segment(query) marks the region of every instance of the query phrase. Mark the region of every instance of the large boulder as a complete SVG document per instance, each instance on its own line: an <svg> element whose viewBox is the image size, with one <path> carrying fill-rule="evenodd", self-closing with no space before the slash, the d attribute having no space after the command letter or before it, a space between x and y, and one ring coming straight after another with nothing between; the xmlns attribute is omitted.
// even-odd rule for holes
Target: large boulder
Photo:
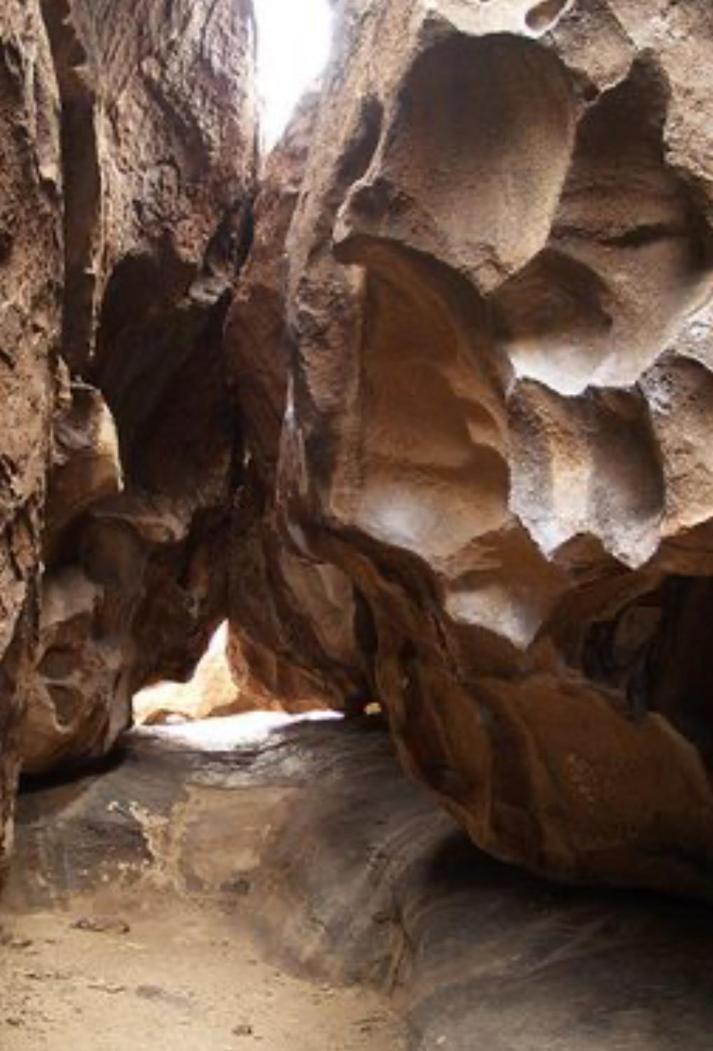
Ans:
<svg viewBox="0 0 713 1051"><path fill-rule="evenodd" d="M347 575L363 606L363 647L405 765L434 790L485 850L557 878L638 884L712 896L713 846L713 665L706 647L713 601L712 315L713 125L710 62L713 32L707 0L641 5L631 0L516 0L499 4L448 0L356 0L339 6L337 40L288 241L291 372L278 471L278 504L292 550Z"/></svg>
<svg viewBox="0 0 713 1051"><path fill-rule="evenodd" d="M46 470L49 461L60 319L60 291L62 279L61 174L58 122L59 99L38 0L6 0L0 13L0 881L12 836L12 808L19 761L19 725L25 688L31 679L39 601L38 586Z"/></svg>

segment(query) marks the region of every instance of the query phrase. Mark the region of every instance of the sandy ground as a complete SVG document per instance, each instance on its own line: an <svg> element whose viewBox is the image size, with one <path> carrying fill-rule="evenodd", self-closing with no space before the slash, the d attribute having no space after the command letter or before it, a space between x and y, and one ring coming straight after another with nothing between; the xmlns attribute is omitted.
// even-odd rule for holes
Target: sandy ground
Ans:
<svg viewBox="0 0 713 1051"><path fill-rule="evenodd" d="M401 1026L376 993L362 989L334 988L293 978L272 967L262 957L254 941L235 917L192 905L178 913L96 916L80 904L68 911L2 917L0 929L0 1048L4 1051L240 1051L399 1051L404 1047Z"/></svg>

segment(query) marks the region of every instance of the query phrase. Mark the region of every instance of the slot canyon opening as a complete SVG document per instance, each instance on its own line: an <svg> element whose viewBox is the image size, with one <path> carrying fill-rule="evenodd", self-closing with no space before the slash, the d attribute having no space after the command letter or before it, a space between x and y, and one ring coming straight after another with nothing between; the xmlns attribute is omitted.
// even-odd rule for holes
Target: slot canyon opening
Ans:
<svg viewBox="0 0 713 1051"><path fill-rule="evenodd" d="M322 700L307 696L289 704L289 711L280 699L250 677L240 643L236 637L230 637L228 621L224 621L216 630L190 678L183 682L167 680L144 688L136 693L132 700L134 723L140 727L184 727L177 735L199 742L221 744L247 736L263 737L272 731L301 720L342 719L342 714L327 707Z"/></svg>
<svg viewBox="0 0 713 1051"><path fill-rule="evenodd" d="M262 106L262 123L261 134L263 150L269 151L280 138L300 97L318 78L327 62L331 41L333 16L329 0L302 0L298 3L285 0L255 0L255 12L257 23L257 77L258 91Z"/></svg>

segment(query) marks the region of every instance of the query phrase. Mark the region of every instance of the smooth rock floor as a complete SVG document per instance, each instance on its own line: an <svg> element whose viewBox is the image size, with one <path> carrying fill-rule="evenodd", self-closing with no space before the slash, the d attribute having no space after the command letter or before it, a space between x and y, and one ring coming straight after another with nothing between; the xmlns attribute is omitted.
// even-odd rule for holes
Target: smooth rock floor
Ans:
<svg viewBox="0 0 713 1051"><path fill-rule="evenodd" d="M380 721L301 720L253 715L129 734L115 761L66 783L34 785L20 799L14 869L0 916L0 1046L3 1051L143 1051L174 1046L189 1051L265 1048L274 1051L400 1051L710 1051L713 1028L713 913L703 906L647 895L551 886L487 858L473 847L429 795L402 775Z"/></svg>

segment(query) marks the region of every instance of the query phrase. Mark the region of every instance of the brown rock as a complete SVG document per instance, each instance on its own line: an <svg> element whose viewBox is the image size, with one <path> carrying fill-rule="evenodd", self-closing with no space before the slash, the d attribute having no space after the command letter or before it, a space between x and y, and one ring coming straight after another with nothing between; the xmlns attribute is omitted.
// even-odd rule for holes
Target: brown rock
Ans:
<svg viewBox="0 0 713 1051"><path fill-rule="evenodd" d="M253 94L253 15L249 1L222 0L210 6L142 0L142 4L65 0L44 10L62 99L62 155L66 188L64 203L66 270L62 351L75 379L58 413L44 546L47 565L40 645L24 738L25 769L38 774L58 764L104 754L131 720L131 697L140 687L159 678L187 678L225 612L225 563L233 476L241 460L240 440L228 389L221 334L229 289L248 249L255 163L256 118Z"/></svg>
<svg viewBox="0 0 713 1051"><path fill-rule="evenodd" d="M137 723L148 725L160 725L224 715L238 709L251 707L250 703L240 696L232 674L226 651L227 637L227 623L219 628L189 681L185 683L164 682L141 691L133 699L134 716Z"/></svg>
<svg viewBox="0 0 713 1051"><path fill-rule="evenodd" d="M705 642L710 609L710 387L712 212L710 79L705 58L713 39L707 4L656 4L645 12L634 2L462 4L441 0L424 5L362 2L341 5L337 41L288 243L288 307L292 364L278 475L279 506L291 547L346 574L365 604L373 641L367 655L404 763L433 789L487 851L558 878L634 883L710 896L713 835L711 672Z"/></svg>
<svg viewBox="0 0 713 1051"><path fill-rule="evenodd" d="M508 0L499 4L354 0L338 5L337 43L319 102L308 100L267 166L254 215L253 19L249 1L67 0L8 2L0 19L0 802L0 869L9 844L12 798L20 757L34 774L107 752L130 720L132 694L161 679L187 679L226 611L231 620L230 670L221 662L218 683L239 689L225 711L257 703L358 709L383 701L402 760L492 854L561 879L632 883L710 896L713 837L711 670L706 633L713 609L711 411L713 140L707 59L713 36L707 0L642 8L632 0Z"/></svg>
<svg viewBox="0 0 713 1051"><path fill-rule="evenodd" d="M230 561L231 664L240 692L231 710L259 707L274 708L276 701L291 711L324 707L359 706L369 690L355 632L356 605L353 586L347 575L334 565L305 556L287 534L276 499L276 479L282 423L288 401L289 342L285 328L285 240L297 200L315 122L318 94L306 94L283 138L266 162L255 210L255 239L226 324L226 350L246 447L246 479L234 516Z"/></svg>
<svg viewBox="0 0 713 1051"><path fill-rule="evenodd" d="M12 804L19 761L18 722L24 683L30 671L38 608L37 576L41 553L41 534L46 470L49 457L57 341L59 330L59 291L62 277L61 196L57 91L38 1L7 0L0 14L0 882L11 841Z"/></svg>

